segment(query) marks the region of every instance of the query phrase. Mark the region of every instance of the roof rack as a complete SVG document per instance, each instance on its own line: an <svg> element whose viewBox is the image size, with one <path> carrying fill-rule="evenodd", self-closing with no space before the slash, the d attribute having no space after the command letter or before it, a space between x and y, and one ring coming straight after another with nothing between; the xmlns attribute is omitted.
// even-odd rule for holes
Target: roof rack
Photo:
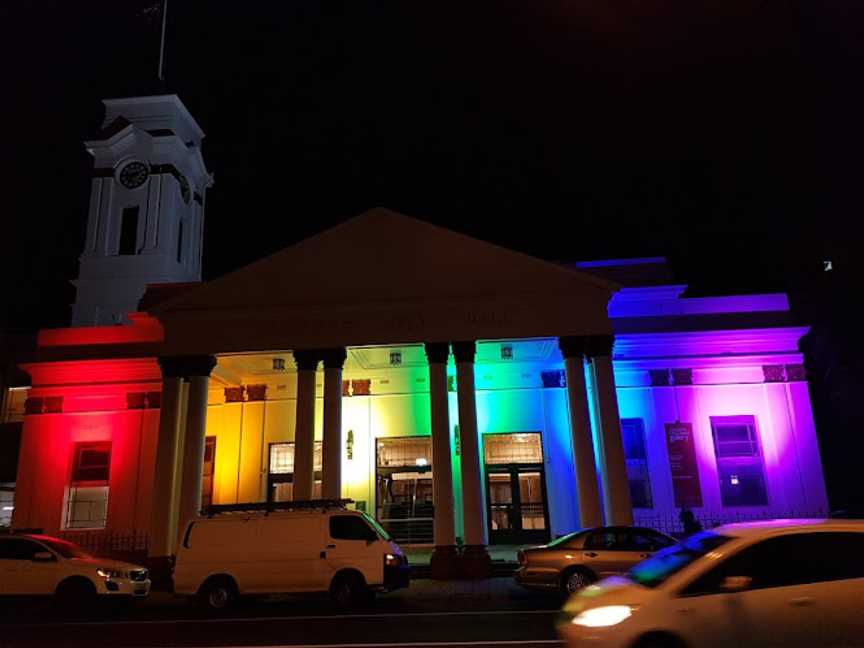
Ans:
<svg viewBox="0 0 864 648"><path fill-rule="evenodd" d="M201 511L201 515L211 518L215 515L226 513L241 513L262 512L266 514L275 511L302 510L309 510L320 509L324 511L331 508L344 508L349 504L354 504L354 499L318 499L316 500L304 500L280 502L257 502L211 505Z"/></svg>

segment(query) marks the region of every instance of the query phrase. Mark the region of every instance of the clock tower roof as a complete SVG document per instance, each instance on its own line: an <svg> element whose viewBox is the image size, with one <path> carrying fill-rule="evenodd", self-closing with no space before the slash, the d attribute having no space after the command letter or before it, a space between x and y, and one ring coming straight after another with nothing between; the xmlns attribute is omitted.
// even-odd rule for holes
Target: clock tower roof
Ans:
<svg viewBox="0 0 864 648"><path fill-rule="evenodd" d="M159 132L170 131L177 135L185 144L199 147L205 135L200 126L176 94L155 95L108 99L102 100L105 107L105 114L99 138L106 140L130 124L150 132Z"/></svg>

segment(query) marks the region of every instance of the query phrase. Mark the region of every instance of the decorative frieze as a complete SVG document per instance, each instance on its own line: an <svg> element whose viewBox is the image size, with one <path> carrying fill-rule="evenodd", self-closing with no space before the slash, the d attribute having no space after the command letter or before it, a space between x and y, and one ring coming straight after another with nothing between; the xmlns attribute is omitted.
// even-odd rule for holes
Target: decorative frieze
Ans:
<svg viewBox="0 0 864 648"><path fill-rule="evenodd" d="M651 386L670 386L671 384L670 373L668 369L653 369L649 370L649 374Z"/></svg>
<svg viewBox="0 0 864 648"><path fill-rule="evenodd" d="M53 413L61 413L63 410L63 396L49 396L47 397L30 397L25 400L24 411L24 415L31 415Z"/></svg>
<svg viewBox="0 0 864 648"><path fill-rule="evenodd" d="M692 369L688 368L677 368L671 370L673 385L692 385L693 383Z"/></svg>
<svg viewBox="0 0 864 648"><path fill-rule="evenodd" d="M262 401L266 400L267 385L264 384L245 385L247 397L247 401Z"/></svg>
<svg viewBox="0 0 864 648"><path fill-rule="evenodd" d="M787 381L790 382L799 382L807 380L806 369L804 364L789 364L785 366Z"/></svg>
<svg viewBox="0 0 864 648"><path fill-rule="evenodd" d="M762 367L764 379L764 382L769 383L786 382L786 377L785 370L783 365L763 365Z"/></svg>
<svg viewBox="0 0 864 648"><path fill-rule="evenodd" d="M224 388L224 394L225 402L227 403L244 402L244 389L241 385L237 387L228 387Z"/></svg>
<svg viewBox="0 0 864 648"><path fill-rule="evenodd" d="M371 379L363 379L361 380L352 380L352 396L367 396L371 395Z"/></svg>
<svg viewBox="0 0 864 648"><path fill-rule="evenodd" d="M552 370L550 371L545 371L541 372L541 379L544 388L562 388L566 387L566 376L564 370Z"/></svg>

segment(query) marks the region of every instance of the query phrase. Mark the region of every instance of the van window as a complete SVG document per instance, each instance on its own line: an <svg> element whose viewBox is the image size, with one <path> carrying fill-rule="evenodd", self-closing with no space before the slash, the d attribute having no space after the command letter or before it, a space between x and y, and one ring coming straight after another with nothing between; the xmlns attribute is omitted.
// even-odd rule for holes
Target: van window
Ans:
<svg viewBox="0 0 864 648"><path fill-rule="evenodd" d="M377 539L377 535L360 516L344 515L336 515L330 517L329 524L331 538L345 540L362 540Z"/></svg>

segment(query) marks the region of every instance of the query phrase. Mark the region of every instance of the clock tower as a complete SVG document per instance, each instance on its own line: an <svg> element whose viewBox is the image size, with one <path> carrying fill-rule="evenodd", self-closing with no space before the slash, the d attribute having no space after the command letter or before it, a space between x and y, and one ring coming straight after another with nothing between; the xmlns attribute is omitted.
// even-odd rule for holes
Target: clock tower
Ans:
<svg viewBox="0 0 864 648"><path fill-rule="evenodd" d="M104 100L105 118L98 137L84 144L94 160L86 238L80 262L76 301L73 306L72 326L90 326L124 323L127 314L136 310L148 284L201 281L205 193L213 183L203 161L201 146L204 134L178 96L169 94Z"/></svg>

